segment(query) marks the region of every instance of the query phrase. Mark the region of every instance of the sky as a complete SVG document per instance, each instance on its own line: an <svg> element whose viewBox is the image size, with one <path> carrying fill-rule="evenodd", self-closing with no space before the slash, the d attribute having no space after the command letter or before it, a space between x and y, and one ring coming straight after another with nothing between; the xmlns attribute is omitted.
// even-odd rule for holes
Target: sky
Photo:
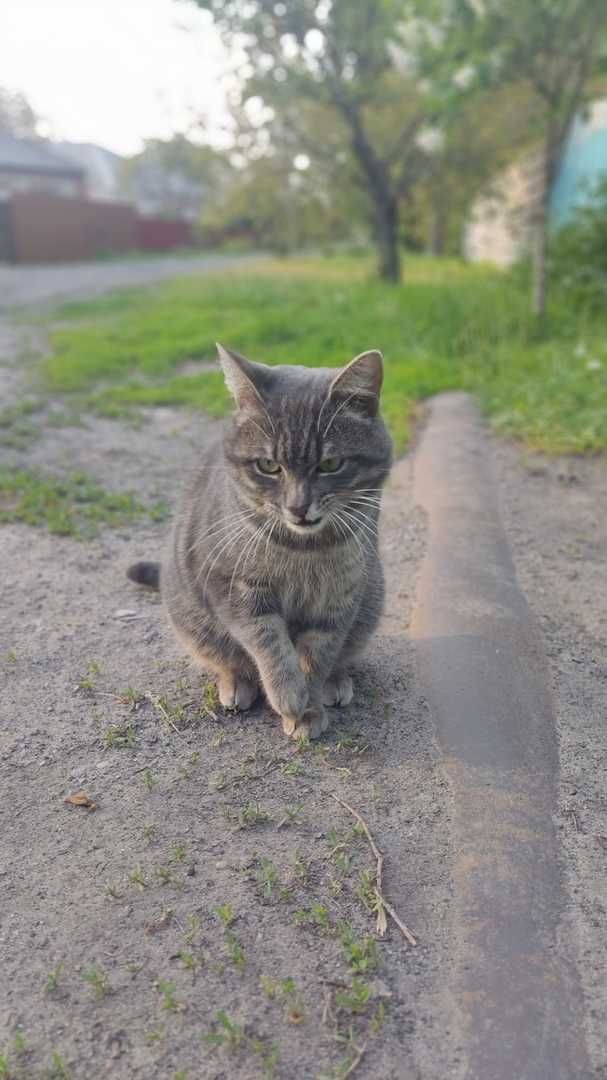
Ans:
<svg viewBox="0 0 607 1080"><path fill-rule="evenodd" d="M54 138L97 143L124 155L138 152L144 138L169 137L174 131L187 131L194 116L204 116L213 141L220 142L226 114L222 76L225 69L225 53L208 16L184 0L0 0L0 84L11 91L22 91L45 122L43 132Z"/></svg>

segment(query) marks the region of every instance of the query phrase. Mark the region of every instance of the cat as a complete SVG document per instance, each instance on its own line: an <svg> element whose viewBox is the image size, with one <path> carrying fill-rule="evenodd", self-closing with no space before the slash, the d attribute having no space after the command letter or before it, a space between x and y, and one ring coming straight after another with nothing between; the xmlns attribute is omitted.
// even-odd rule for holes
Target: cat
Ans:
<svg viewBox="0 0 607 1080"><path fill-rule="evenodd" d="M354 696L348 666L363 650L380 620L384 589L377 539L381 493L392 463L392 442L378 409L384 365L379 351L364 352L341 369L262 365L218 344L219 360L236 409L219 438L207 449L184 494L166 560L162 564L138 562L126 572L137 583L160 588L165 608L177 637L198 663L217 677L219 700L225 708L247 710L262 690L288 736L316 738L328 727L327 706L347 705Z"/></svg>

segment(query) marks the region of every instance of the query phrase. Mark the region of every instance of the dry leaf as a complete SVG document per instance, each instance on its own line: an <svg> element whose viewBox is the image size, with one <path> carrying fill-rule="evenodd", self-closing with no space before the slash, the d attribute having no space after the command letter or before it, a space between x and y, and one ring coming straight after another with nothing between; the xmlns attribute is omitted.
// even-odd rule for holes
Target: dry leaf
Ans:
<svg viewBox="0 0 607 1080"><path fill-rule="evenodd" d="M81 791L69 795L64 799L64 803L73 806L79 806L92 811L96 810L96 805L92 799L83 791Z"/></svg>

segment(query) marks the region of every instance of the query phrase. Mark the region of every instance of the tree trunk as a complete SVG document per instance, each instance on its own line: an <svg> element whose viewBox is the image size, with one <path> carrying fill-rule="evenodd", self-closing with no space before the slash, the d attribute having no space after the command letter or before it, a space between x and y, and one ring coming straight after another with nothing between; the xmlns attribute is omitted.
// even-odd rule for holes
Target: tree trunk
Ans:
<svg viewBox="0 0 607 1080"><path fill-rule="evenodd" d="M384 280L400 283L401 277L401 260L398 241L398 206L396 201L376 199L376 234L378 250L379 276Z"/></svg>
<svg viewBox="0 0 607 1080"><path fill-rule="evenodd" d="M439 196L435 201L432 210L429 250L431 255L438 257L444 255L446 246L447 228L447 214L444 197Z"/></svg>
<svg viewBox="0 0 607 1080"><path fill-rule="evenodd" d="M550 132L543 147L538 186L538 194L532 221L531 248L532 262L532 311L538 320L543 320L546 313L548 286L548 268L547 264L548 248L549 218L550 194L558 157L557 141Z"/></svg>
<svg viewBox="0 0 607 1080"><path fill-rule="evenodd" d="M544 191L542 195L534 216L532 235L532 313L540 320L544 319L546 311L548 283L547 260L548 246L549 208L549 191Z"/></svg>
<svg viewBox="0 0 607 1080"><path fill-rule="evenodd" d="M356 104L339 94L335 100L335 105L340 111L350 130L352 149L365 182L365 189L374 209L376 240L379 258L379 272L382 279L394 282L401 282L401 261L398 243L398 199L393 190L388 166L377 154L365 130L359 108Z"/></svg>

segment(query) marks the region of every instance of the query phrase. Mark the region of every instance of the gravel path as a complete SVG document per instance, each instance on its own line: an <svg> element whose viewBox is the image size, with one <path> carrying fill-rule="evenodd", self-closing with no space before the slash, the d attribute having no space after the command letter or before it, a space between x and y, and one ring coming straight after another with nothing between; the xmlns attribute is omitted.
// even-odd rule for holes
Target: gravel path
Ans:
<svg viewBox="0 0 607 1080"><path fill-rule="evenodd" d="M66 300L89 298L117 288L139 286L173 277L226 268L258 259L262 256L208 254L197 256L169 256L101 262L71 263L46 265L7 266L0 263L0 310Z"/></svg>

